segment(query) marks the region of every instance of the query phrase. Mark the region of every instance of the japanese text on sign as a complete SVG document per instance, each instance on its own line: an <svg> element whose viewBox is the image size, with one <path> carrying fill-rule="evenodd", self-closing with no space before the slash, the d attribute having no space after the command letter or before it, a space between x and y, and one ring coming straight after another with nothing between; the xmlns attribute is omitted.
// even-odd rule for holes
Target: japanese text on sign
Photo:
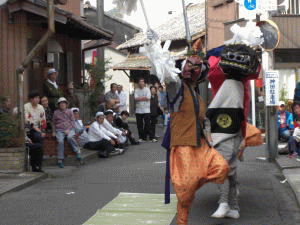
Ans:
<svg viewBox="0 0 300 225"><path fill-rule="evenodd" d="M279 103L279 71L277 70L273 70L269 71L266 71L265 74L265 84L266 102L266 106L277 106Z"/></svg>
<svg viewBox="0 0 300 225"><path fill-rule="evenodd" d="M270 11L277 10L277 0L257 0L257 10L261 12L262 11Z"/></svg>

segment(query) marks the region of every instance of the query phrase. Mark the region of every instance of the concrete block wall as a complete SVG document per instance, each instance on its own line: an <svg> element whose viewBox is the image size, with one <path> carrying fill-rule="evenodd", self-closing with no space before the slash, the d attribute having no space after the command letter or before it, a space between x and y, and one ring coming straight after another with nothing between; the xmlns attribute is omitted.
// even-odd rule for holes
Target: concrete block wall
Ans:
<svg viewBox="0 0 300 225"><path fill-rule="evenodd" d="M26 171L25 170L25 156L26 152L24 147L19 147L21 148L0 148L0 172L17 173Z"/></svg>

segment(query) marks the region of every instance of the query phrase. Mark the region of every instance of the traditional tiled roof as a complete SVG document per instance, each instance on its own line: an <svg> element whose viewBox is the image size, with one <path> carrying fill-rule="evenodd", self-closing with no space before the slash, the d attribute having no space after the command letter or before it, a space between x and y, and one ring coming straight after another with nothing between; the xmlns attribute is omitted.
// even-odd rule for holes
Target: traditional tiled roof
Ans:
<svg viewBox="0 0 300 225"><path fill-rule="evenodd" d="M183 14L181 14L169 20L167 23L161 25L153 30L157 33L161 41L172 40L181 40L186 39L186 35ZM199 33L203 33L205 30L205 6L204 2L199 4L192 5L187 8L187 14L189 23L189 27L190 31L192 37L199 36ZM146 40L146 35L141 32L135 35L135 37L124 43L118 46L117 49L122 49L136 46L140 46L144 44Z"/></svg>
<svg viewBox="0 0 300 225"><path fill-rule="evenodd" d="M113 65L113 69L116 70L151 70L151 63L147 57L139 54L134 54L129 56L128 55L127 59L122 62Z"/></svg>

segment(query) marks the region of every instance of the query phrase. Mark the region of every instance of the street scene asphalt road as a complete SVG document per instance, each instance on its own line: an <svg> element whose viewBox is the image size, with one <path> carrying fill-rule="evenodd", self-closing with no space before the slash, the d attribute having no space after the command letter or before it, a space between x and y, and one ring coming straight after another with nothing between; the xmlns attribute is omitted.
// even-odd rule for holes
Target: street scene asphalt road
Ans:
<svg viewBox="0 0 300 225"><path fill-rule="evenodd" d="M102 208L110 202L121 192L132 193L147 193L164 194L165 152L160 146L160 142L156 143L147 142L136 146L130 146L125 154L111 157L107 159L96 158L88 164L81 167L69 166L63 169L55 167L48 167L44 169L49 174L49 178L17 192L9 193L0 197L0 225L51 225L55 224L72 225L83 224L93 216L97 210ZM278 225L300 224L300 211L295 197L290 187L287 183L277 165L266 161L264 146L256 148L247 148L244 161L240 163L238 171L240 212L241 216L239 220L227 219L214 219L209 217L217 209L218 193L216 184L207 184L198 191L190 213L189 224L193 225L200 224L218 225L223 224L271 224ZM157 134L162 136L164 128L158 128ZM177 224L173 218L172 225Z"/></svg>

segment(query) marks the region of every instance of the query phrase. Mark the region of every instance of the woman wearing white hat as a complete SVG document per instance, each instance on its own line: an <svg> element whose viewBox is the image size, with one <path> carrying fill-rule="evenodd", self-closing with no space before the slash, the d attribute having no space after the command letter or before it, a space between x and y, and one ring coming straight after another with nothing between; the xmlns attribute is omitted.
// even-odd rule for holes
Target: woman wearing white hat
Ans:
<svg viewBox="0 0 300 225"><path fill-rule="evenodd" d="M65 167L64 166L64 141L65 137L66 137L74 152L76 152L76 157L78 160L82 160L81 159L80 149L76 141L75 136L75 121L73 113L70 109L66 108L68 107L68 103L66 99L67 98L62 97L60 98L59 98L57 102L58 106L59 110L58 108L54 113L53 118L53 136L55 136L58 142L58 166L61 168Z"/></svg>

